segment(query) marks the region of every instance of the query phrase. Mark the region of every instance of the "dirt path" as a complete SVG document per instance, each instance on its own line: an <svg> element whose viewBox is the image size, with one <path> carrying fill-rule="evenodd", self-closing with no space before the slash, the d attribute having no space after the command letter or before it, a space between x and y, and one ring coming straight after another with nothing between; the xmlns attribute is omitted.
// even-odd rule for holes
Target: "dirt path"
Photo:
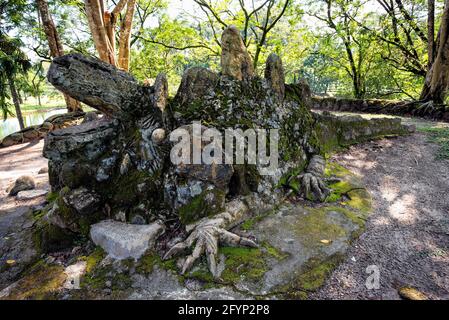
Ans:
<svg viewBox="0 0 449 320"><path fill-rule="evenodd" d="M40 197L25 201L19 201L14 197L9 197L5 189L19 177L23 175L27 175L33 177L36 183L36 189L49 189L47 174L38 174L40 169L47 166L47 159L42 157L43 139L39 142L27 143L0 149L0 270L2 270L0 278L0 290L12 283L15 279L23 270L23 268L35 258L36 253L33 248L30 229L33 222L30 215L30 209L31 207L40 205L45 202L45 197ZM14 264L6 269L3 268L8 260L16 261Z"/></svg>
<svg viewBox="0 0 449 320"><path fill-rule="evenodd" d="M365 232L352 246L345 261L335 270L322 289L312 297L316 299L400 299L396 289L403 286L412 286L433 299L449 299L449 161L435 161L435 155L439 146L427 142L427 137L420 132L409 136L382 140L352 147L348 152L334 156L335 160L362 177L373 198L374 211L367 221ZM366 268L372 265L378 266L380 273L380 289L366 289L365 283L370 274L366 272Z"/></svg>
<svg viewBox="0 0 449 320"><path fill-rule="evenodd" d="M0 216L12 210L16 210L19 207L23 207L29 204L27 201L16 201L14 197L8 197L6 190L10 184L14 182L19 176L28 175L34 178L36 183L36 189L49 189L47 174L38 174L40 169L47 166L48 160L42 157L42 152L44 141L40 139L40 141L18 145L0 149Z"/></svg>

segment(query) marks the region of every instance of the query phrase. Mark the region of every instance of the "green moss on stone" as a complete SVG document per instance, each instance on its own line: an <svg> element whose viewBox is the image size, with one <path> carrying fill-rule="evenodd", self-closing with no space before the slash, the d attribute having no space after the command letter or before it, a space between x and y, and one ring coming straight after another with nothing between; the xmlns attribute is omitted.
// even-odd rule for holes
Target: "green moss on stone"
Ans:
<svg viewBox="0 0 449 320"><path fill-rule="evenodd" d="M15 287L14 285L6 299L11 300L34 300L55 299L58 293L66 279L66 275L64 272L64 267L59 265L49 265L41 260L29 269L21 279L17 281Z"/></svg>
<svg viewBox="0 0 449 320"><path fill-rule="evenodd" d="M301 242L305 248L315 248L319 244L321 240L326 240L333 241L345 235L345 230L338 224L331 221L328 217L329 208L308 208L307 213L299 218L296 223L290 226L295 233L301 240Z"/></svg>
<svg viewBox="0 0 449 320"><path fill-rule="evenodd" d="M176 265L176 258L166 260L162 260L160 256L156 253L151 251L147 253L138 260L136 264L136 272L147 275L152 273L156 265L166 270L177 270Z"/></svg>
<svg viewBox="0 0 449 320"><path fill-rule="evenodd" d="M113 269L111 265L103 266L100 264L107 255L101 247L96 247L89 256L79 257L80 260L86 261L86 272L82 278L80 284L81 288L85 290L101 290L107 287L105 284L107 280L112 280L110 276L114 275L114 277L118 275Z"/></svg>
<svg viewBox="0 0 449 320"><path fill-rule="evenodd" d="M355 175L345 168L337 163L332 162L327 164L325 171L325 176L329 178L337 178L341 180L330 184L327 186L331 189L331 193L326 200L328 202L340 202L340 204L359 210L364 213L369 213L372 208L372 201L371 196L365 188L361 187L361 183ZM347 199L341 201L343 197Z"/></svg>
<svg viewBox="0 0 449 320"><path fill-rule="evenodd" d="M46 253L55 251L63 249L68 247L72 244L76 237L72 232L51 224L43 219L40 219L33 228L32 235L33 242L35 247L38 252L42 253Z"/></svg>
<svg viewBox="0 0 449 320"><path fill-rule="evenodd" d="M261 247L265 249L267 254L275 259L280 261L287 258L288 256L288 254L284 252L273 246L267 242L263 242L262 244L261 242Z"/></svg>
<svg viewBox="0 0 449 320"><path fill-rule="evenodd" d="M184 225L192 223L204 217L206 217L222 212L224 208L225 193L221 190L217 188L217 189L203 191L202 193L192 198L189 203L186 204L178 209L180 220Z"/></svg>
<svg viewBox="0 0 449 320"><path fill-rule="evenodd" d="M57 200L57 199L59 195L59 193L55 192L49 192L46 197L47 201L51 203Z"/></svg>
<svg viewBox="0 0 449 320"><path fill-rule="evenodd" d="M371 211L372 207L372 200L370 195L368 191L364 189L355 189L348 192L347 193L349 199L341 204L346 205L358 210L362 211L364 213L368 213Z"/></svg>
<svg viewBox="0 0 449 320"><path fill-rule="evenodd" d="M100 247L96 247L90 255L82 257L80 257L80 260L86 261L86 274L89 274L93 272L93 271L106 256L106 252Z"/></svg>
<svg viewBox="0 0 449 320"><path fill-rule="evenodd" d="M335 162L328 162L326 165L325 172L325 176L330 177L334 176L339 178L343 178L350 175L352 175L354 174L347 169Z"/></svg>
<svg viewBox="0 0 449 320"><path fill-rule="evenodd" d="M160 257L156 254L155 253L151 253L145 255L141 257L137 263L136 270L138 273L145 274L150 274L153 272L155 265L159 264L161 261Z"/></svg>
<svg viewBox="0 0 449 320"><path fill-rule="evenodd" d="M324 283L327 278L330 274L338 265L343 260L343 256L339 255L334 255L323 261L321 259L317 258L310 259L303 267L300 274L296 280L296 289L303 291L314 291L321 287Z"/></svg>
<svg viewBox="0 0 449 320"><path fill-rule="evenodd" d="M257 281L269 270L266 262L263 257L263 254L260 249L256 248L226 247L219 248L219 253L224 254L226 258L225 263L225 269L221 276L224 282L229 283L235 283L243 278L252 281Z"/></svg>

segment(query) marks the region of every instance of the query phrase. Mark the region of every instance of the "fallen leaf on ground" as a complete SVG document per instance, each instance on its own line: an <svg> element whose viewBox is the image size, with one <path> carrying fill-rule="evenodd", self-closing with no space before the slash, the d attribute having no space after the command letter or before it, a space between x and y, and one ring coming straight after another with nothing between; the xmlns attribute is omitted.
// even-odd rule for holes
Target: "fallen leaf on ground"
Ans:
<svg viewBox="0 0 449 320"><path fill-rule="evenodd" d="M404 299L411 300L427 300L427 296L422 293L416 289L411 287L403 287L398 290L399 295Z"/></svg>

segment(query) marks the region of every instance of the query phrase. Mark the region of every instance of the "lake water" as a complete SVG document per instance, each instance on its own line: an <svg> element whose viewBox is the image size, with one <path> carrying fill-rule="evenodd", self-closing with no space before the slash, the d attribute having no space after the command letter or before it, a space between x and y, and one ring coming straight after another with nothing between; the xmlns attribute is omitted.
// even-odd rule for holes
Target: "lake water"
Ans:
<svg viewBox="0 0 449 320"><path fill-rule="evenodd" d="M38 125L43 123L45 119L53 115L65 113L67 109L63 108L59 109L54 109L49 111L43 112L34 112L23 115L26 128L27 127L33 125ZM9 117L5 120L0 120L0 140L6 136L10 134L20 130L19 122L18 122L17 118L13 117Z"/></svg>

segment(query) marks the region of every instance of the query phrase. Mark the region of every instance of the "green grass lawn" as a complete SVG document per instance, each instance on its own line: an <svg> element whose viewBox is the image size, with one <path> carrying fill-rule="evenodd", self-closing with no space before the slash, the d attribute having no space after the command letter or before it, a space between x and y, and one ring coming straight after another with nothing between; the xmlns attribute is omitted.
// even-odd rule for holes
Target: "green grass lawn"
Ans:
<svg viewBox="0 0 449 320"><path fill-rule="evenodd" d="M45 103L41 103L43 104L41 106L35 103L31 102L24 102L21 106L22 113L23 112L28 112L41 111L50 109L61 108L65 108L65 102L62 100L56 100L54 101L49 101Z"/></svg>
<svg viewBox="0 0 449 320"><path fill-rule="evenodd" d="M20 105L20 108L23 114L31 113L33 112L46 111L51 109L64 108L65 108L65 101L61 99L42 99L42 105L39 105L36 99L30 98ZM11 112L15 117L15 109L11 102L11 106L10 110Z"/></svg>
<svg viewBox="0 0 449 320"><path fill-rule="evenodd" d="M65 101L61 99L42 99L42 105L39 105L33 98L23 102L20 107L23 114L31 113L36 112L42 112L47 111L53 109L66 108ZM83 110L87 112L89 111L93 111L94 109L87 106L83 104ZM12 106L10 110L15 117L15 110Z"/></svg>

